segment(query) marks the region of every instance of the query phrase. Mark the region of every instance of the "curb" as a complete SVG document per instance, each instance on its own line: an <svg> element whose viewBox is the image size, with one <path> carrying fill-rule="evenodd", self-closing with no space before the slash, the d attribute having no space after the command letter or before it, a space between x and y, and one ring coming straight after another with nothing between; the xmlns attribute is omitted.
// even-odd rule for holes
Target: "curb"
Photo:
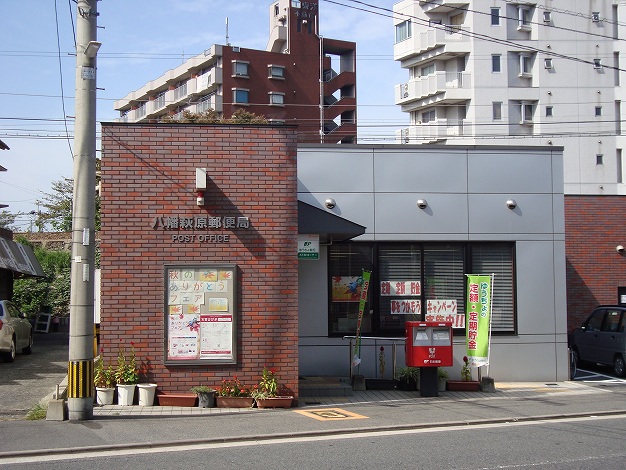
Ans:
<svg viewBox="0 0 626 470"><path fill-rule="evenodd" d="M113 444L85 447L74 447L0 452L0 464L3 459L26 457L48 456L70 454L76 455L84 453L110 451L186 447L200 445L266 441L278 439L317 437L336 435L361 434L375 432L402 431L424 429L463 427L473 425L498 424L513 422L519 423L573 418L626 415L626 409L620 410L549 415L540 415L528 417L514 417L442 422L370 427L351 429L341 429L318 431L307 431L292 433L285 433L226 437L190 440L174 442L169 441L122 444Z"/></svg>

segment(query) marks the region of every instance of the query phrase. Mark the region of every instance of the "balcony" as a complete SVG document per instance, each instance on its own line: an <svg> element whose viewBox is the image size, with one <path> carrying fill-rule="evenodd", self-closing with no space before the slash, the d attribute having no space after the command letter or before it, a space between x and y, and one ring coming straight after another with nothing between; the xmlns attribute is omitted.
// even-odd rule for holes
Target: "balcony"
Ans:
<svg viewBox="0 0 626 470"><path fill-rule="evenodd" d="M400 143L407 144L419 144L432 143L449 139L455 137L471 137L473 130L473 124L466 120L452 119L438 119L430 122L410 126L410 127L396 131L396 138Z"/></svg>
<svg viewBox="0 0 626 470"><path fill-rule="evenodd" d="M449 0L419 0L420 7L422 7L425 12L429 12L444 13L452 10L456 10L460 8L469 4L469 1Z"/></svg>
<svg viewBox="0 0 626 470"><path fill-rule="evenodd" d="M456 56L470 53L471 46L470 42L470 38L467 33L471 31L468 27L439 25L438 27L428 28L420 32L416 31L413 36L405 40L394 45L394 60L405 61L411 58L424 53L429 52L428 57L429 61L434 58L444 59ZM438 51L433 51L436 49L442 49Z"/></svg>
<svg viewBox="0 0 626 470"><path fill-rule="evenodd" d="M438 97L437 102L447 101L451 102L469 100L471 97L471 74L467 72L441 72L415 79L403 84L396 85L395 90L395 104L405 107L419 100L434 96L443 94L443 96Z"/></svg>

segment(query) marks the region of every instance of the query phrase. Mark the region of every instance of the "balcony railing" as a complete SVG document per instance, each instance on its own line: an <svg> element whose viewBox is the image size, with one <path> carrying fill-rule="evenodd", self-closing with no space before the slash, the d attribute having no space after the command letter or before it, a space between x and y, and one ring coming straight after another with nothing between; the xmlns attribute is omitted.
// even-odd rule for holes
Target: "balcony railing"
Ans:
<svg viewBox="0 0 626 470"><path fill-rule="evenodd" d="M396 86L395 91L395 96L396 104L403 104L423 98L457 89L465 89L467 90L471 88L471 74L467 72L442 72L435 72L435 74L417 78L405 83Z"/></svg>
<svg viewBox="0 0 626 470"><path fill-rule="evenodd" d="M394 45L394 60L401 60L430 51L436 48L443 47L441 54L452 53L470 53L470 41L469 35L464 33L471 31L468 27L464 26L439 25L436 27L430 28L415 34L411 37ZM433 58L429 55L429 59Z"/></svg>
<svg viewBox="0 0 626 470"><path fill-rule="evenodd" d="M396 132L396 137L402 144L420 144L434 142L454 137L471 136L473 129L473 124L466 120L452 119L438 119L427 123L417 124L400 130Z"/></svg>

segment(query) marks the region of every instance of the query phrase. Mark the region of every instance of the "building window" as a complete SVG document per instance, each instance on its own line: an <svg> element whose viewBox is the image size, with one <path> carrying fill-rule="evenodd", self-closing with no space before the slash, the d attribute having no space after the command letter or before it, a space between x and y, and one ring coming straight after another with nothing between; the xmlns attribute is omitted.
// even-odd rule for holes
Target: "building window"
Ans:
<svg viewBox="0 0 626 470"><path fill-rule="evenodd" d="M268 76L269 78L280 79L284 79L285 77L285 67L283 66L273 65L269 65L268 68Z"/></svg>
<svg viewBox="0 0 626 470"><path fill-rule="evenodd" d="M520 5L518 7L518 30L529 31L531 30L531 11L529 7Z"/></svg>
<svg viewBox="0 0 626 470"><path fill-rule="evenodd" d="M418 320L440 321L440 318L452 319L454 327L461 331L464 327L466 273L495 273L497 288L493 289L492 330L501 333L515 333L515 319L514 252L512 243L356 243L334 244L329 247L329 337L355 333L358 319L359 300L361 293L363 270L372 271L372 281L369 285L361 328L363 334L378 336L404 336L405 321Z"/></svg>
<svg viewBox="0 0 626 470"><path fill-rule="evenodd" d="M599 165L603 165L603 154L597 154L596 157L596 164Z"/></svg>
<svg viewBox="0 0 626 470"><path fill-rule="evenodd" d="M421 119L422 123L426 123L431 122L436 120L436 113L435 109L432 109L424 111L421 114Z"/></svg>
<svg viewBox="0 0 626 470"><path fill-rule="evenodd" d="M249 63L245 62L234 61L232 62L233 66L233 75L240 77L248 77L249 75Z"/></svg>
<svg viewBox="0 0 626 470"><path fill-rule="evenodd" d="M532 124L533 120L534 108L534 104L529 102L522 101L520 104L520 116L521 114L520 124Z"/></svg>
<svg viewBox="0 0 626 470"><path fill-rule="evenodd" d="M213 109L212 102L215 95L216 94L210 94L201 98L200 102L196 105L196 112L199 113L203 113L209 110L209 109Z"/></svg>
<svg viewBox="0 0 626 470"><path fill-rule="evenodd" d="M595 116L597 117L602 116L602 106L596 106L595 109Z"/></svg>
<svg viewBox="0 0 626 470"><path fill-rule="evenodd" d="M143 102L136 108L135 113L135 119L140 119L146 115L146 102Z"/></svg>
<svg viewBox="0 0 626 470"><path fill-rule="evenodd" d="M546 106L546 117L553 117L553 106Z"/></svg>
<svg viewBox="0 0 626 470"><path fill-rule="evenodd" d="M595 11L597 12L592 12L591 18L593 22L600 22L600 12Z"/></svg>
<svg viewBox="0 0 626 470"><path fill-rule="evenodd" d="M532 77L532 57L527 54L519 54L519 77Z"/></svg>
<svg viewBox="0 0 626 470"><path fill-rule="evenodd" d="M161 108L165 106L165 92L161 92L155 96L155 98L153 102L154 110L160 109Z"/></svg>
<svg viewBox="0 0 626 470"><path fill-rule="evenodd" d="M551 23L552 19L551 15L551 11L544 11L543 14L543 19L544 23Z"/></svg>
<svg viewBox="0 0 626 470"><path fill-rule="evenodd" d="M491 25L494 26L499 26L500 24L500 8L491 8Z"/></svg>
<svg viewBox="0 0 626 470"><path fill-rule="evenodd" d="M398 43L403 41L411 37L412 33L411 32L411 23L410 19L396 25L396 35L395 42Z"/></svg>
<svg viewBox="0 0 626 470"><path fill-rule="evenodd" d="M553 59L551 58L547 58L545 59L544 60L544 65L545 69L553 69Z"/></svg>
<svg viewBox="0 0 626 470"><path fill-rule="evenodd" d="M616 149L617 167L617 183L622 185L623 181L623 166L622 153L622 149Z"/></svg>
<svg viewBox="0 0 626 470"><path fill-rule="evenodd" d="M186 82L182 82L175 88L174 93L174 100L178 100L187 96L187 82L185 81Z"/></svg>
<svg viewBox="0 0 626 470"><path fill-rule="evenodd" d="M419 76L422 77L435 74L435 65L436 64L432 63L431 64L421 67Z"/></svg>
<svg viewBox="0 0 626 470"><path fill-rule="evenodd" d="M492 105L492 116L493 120L501 120L502 118L502 102L493 102Z"/></svg>
<svg viewBox="0 0 626 470"><path fill-rule="evenodd" d="M492 73L500 73L501 71L501 55L497 54L491 55L491 59Z"/></svg>
<svg viewBox="0 0 626 470"><path fill-rule="evenodd" d="M233 89L233 103L236 104L248 104L249 102L249 90L245 89Z"/></svg>
<svg viewBox="0 0 626 470"><path fill-rule="evenodd" d="M272 105L284 106L284 95L285 94L281 93L270 92L269 95L269 104Z"/></svg>
<svg viewBox="0 0 626 470"><path fill-rule="evenodd" d="M600 69L602 68L601 59L595 58L597 59L593 59L594 68L596 69Z"/></svg>

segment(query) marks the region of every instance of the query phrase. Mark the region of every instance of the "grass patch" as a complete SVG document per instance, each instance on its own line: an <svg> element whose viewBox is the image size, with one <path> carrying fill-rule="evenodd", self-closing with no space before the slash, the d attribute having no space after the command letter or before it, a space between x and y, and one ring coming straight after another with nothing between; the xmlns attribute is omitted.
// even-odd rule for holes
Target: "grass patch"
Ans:
<svg viewBox="0 0 626 470"><path fill-rule="evenodd" d="M37 404L27 413L26 418L28 420L41 420L46 418L47 410L47 406L42 406L41 404Z"/></svg>

